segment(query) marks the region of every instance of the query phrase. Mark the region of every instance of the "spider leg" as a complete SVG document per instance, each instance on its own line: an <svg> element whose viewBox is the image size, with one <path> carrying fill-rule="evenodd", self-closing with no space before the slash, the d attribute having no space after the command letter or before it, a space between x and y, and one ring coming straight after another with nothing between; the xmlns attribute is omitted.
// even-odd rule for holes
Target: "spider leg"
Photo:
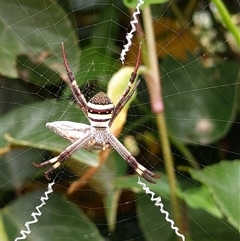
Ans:
<svg viewBox="0 0 240 241"><path fill-rule="evenodd" d="M140 79L133 87L129 94L125 97L126 98L122 100L121 103L119 103L120 101L118 103L117 109L116 106L112 117L110 121L109 122L109 126L111 126L113 122L118 115L122 109L132 96L136 90L140 82Z"/></svg>
<svg viewBox="0 0 240 241"><path fill-rule="evenodd" d="M119 100L115 107L115 110L113 114L112 118L109 123L109 127L117 116L118 114L122 109L126 103L131 97L136 89L140 82L141 81L137 81L133 87L133 89L132 86L133 85L136 78L138 69L140 64L141 54L141 45L140 43L139 47L137 59L134 69L134 70L132 73L127 86ZM130 91L131 89L132 88L132 91Z"/></svg>
<svg viewBox="0 0 240 241"><path fill-rule="evenodd" d="M33 163L36 167L40 168L44 167L48 165L54 164L49 170L45 172L45 176L49 181L51 178L49 176L53 171L61 165L61 163L71 156L73 153L82 147L91 142L92 142L92 135L91 133L89 134L83 138L79 139L75 142L69 146L57 156L49 160L39 164Z"/></svg>
<svg viewBox="0 0 240 241"><path fill-rule="evenodd" d="M87 118L88 119L89 119L88 117L87 108L87 104L86 100L84 96L81 92L78 86L75 78L74 75L71 70L68 63L65 51L64 44L62 41L62 54L65 68L67 73L68 79L68 84L73 94L73 95L79 106Z"/></svg>
<svg viewBox="0 0 240 241"><path fill-rule="evenodd" d="M139 163L137 161L132 155L118 140L113 134L109 134L109 138L108 140L110 144L123 158L134 170L138 175L143 177L146 180L151 183L157 183L151 178L159 178L160 176L161 175L157 175L152 172Z"/></svg>

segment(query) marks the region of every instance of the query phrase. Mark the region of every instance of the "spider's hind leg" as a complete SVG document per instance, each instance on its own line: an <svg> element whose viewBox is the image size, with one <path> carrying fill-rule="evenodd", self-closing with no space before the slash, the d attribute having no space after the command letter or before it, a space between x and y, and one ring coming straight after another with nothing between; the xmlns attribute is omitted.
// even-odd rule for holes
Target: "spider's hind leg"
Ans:
<svg viewBox="0 0 240 241"><path fill-rule="evenodd" d="M155 178L160 178L161 176L162 175L158 175L152 172L143 166L139 163L137 161L137 164L135 158L133 163L131 163L130 159L133 157L129 157L129 161L128 159L130 165L134 168L135 172L140 176L141 176L146 180L151 183L156 183L156 181L152 180L151 176L152 177Z"/></svg>
<svg viewBox="0 0 240 241"><path fill-rule="evenodd" d="M58 160L49 170L45 172L45 178L49 180L51 180L50 175L50 173L51 175L53 171L58 168L61 164L60 160L59 162Z"/></svg>
<svg viewBox="0 0 240 241"><path fill-rule="evenodd" d="M156 174L155 174L149 170L139 163L137 161L127 149L121 144L116 137L111 134L109 136L109 142L110 144L123 158L134 170L138 175L143 177L146 180L151 183L157 183L151 178L158 178L161 176Z"/></svg>
<svg viewBox="0 0 240 241"><path fill-rule="evenodd" d="M43 162L39 164L38 164L34 162L33 163L34 166L38 168L41 168L52 164L58 161L58 157L55 157L47 161Z"/></svg>
<svg viewBox="0 0 240 241"><path fill-rule="evenodd" d="M57 157L55 157L47 161L43 162L39 164L38 164L34 162L33 165L38 168L41 168L52 164L55 163L49 170L45 172L45 175L46 179L51 180L50 175L53 171L59 167L61 163L59 160L59 159L58 155Z"/></svg>
<svg viewBox="0 0 240 241"><path fill-rule="evenodd" d="M92 135L90 132L89 134L84 137L85 138L79 139L73 143L69 146L57 156L53 158L48 161L38 164L36 164L34 163L35 166L40 168L44 167L48 165L54 164L49 170L45 172L45 176L48 180L50 179L49 174L52 172L61 165L61 163L65 161L68 158L76 151L80 148L84 147L88 144L91 143Z"/></svg>

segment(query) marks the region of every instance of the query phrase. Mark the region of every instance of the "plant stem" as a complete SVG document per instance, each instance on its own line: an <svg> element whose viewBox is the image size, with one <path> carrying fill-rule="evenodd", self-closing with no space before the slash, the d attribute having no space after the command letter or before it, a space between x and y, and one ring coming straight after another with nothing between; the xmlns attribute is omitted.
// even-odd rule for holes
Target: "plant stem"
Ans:
<svg viewBox="0 0 240 241"><path fill-rule="evenodd" d="M155 113L161 142L166 171L168 177L170 188L172 209L173 209L174 220L181 231L183 231L181 227L181 214L176 194L177 192L177 185L174 165L168 136L165 117L164 116L164 108L161 95L161 88L159 71L158 66L158 61L157 57L156 44L154 36L153 25L151 15L150 6L145 6L142 11L143 15L144 28L146 36L146 41L148 61L149 62L145 63L149 73L151 74L151 78L147 80L148 91L150 96L151 106L153 112Z"/></svg>
<svg viewBox="0 0 240 241"><path fill-rule="evenodd" d="M179 141L174 138L171 138L171 142L181 153L181 154L185 157L189 164L191 166L195 169L200 169L200 166L195 158L191 152L186 145L185 145Z"/></svg>
<svg viewBox="0 0 240 241"><path fill-rule="evenodd" d="M219 13L223 21L229 30L233 35L236 40L237 43L240 47L240 32L239 30L232 21L231 18L231 17L226 7L222 1L223 0L212 0L212 1L218 10Z"/></svg>

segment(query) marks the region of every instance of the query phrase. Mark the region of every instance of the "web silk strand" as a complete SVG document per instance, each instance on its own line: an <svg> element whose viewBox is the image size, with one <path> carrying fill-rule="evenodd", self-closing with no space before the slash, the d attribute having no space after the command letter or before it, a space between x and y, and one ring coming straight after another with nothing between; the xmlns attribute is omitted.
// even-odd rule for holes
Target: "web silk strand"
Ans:
<svg viewBox="0 0 240 241"><path fill-rule="evenodd" d="M150 194L151 196L150 200L153 202L155 202L155 206L158 207L160 207L160 212L165 215L165 220L171 224L171 229L174 230L175 234L179 237L184 241L185 241L185 236L179 233L179 228L176 227L174 221L169 218L169 214L168 212L164 210L164 206L161 200L161 197L156 195L154 192L150 191L150 189L145 183L141 182L140 177L138 177L138 184L141 185L143 190L144 190L146 194Z"/></svg>
<svg viewBox="0 0 240 241"><path fill-rule="evenodd" d="M38 211L32 212L31 217L32 215L33 219L32 221L27 221L25 224L26 229L24 231L23 228L20 232L20 236L15 239L15 241L19 240L23 240L27 238L27 237L31 232L31 230L30 225L31 225L38 222L38 220L37 216L41 216L42 214L43 213L39 210L46 204L45 200L46 202L49 198L49 194L53 192L52 186L56 183L53 180L52 182L48 184L48 186L47 190L40 199L41 200L41 204L35 208Z"/></svg>
<svg viewBox="0 0 240 241"><path fill-rule="evenodd" d="M132 19L130 22L131 26L131 31L127 33L126 37L127 41L127 42L123 47L122 51L120 55L120 59L122 63L123 64L124 64L125 58L126 53L130 50L129 49L132 44L133 33L136 31L136 26L135 26L138 22L137 15L141 14L140 13L140 7L143 3L144 5L144 0L139 0L135 10L133 14Z"/></svg>

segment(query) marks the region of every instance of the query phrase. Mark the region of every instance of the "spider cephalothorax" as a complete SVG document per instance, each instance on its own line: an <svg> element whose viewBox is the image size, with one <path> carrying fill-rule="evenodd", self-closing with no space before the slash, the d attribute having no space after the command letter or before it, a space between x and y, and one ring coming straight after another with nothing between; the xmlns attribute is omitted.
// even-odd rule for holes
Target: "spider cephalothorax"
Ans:
<svg viewBox="0 0 240 241"><path fill-rule="evenodd" d="M73 143L57 156L45 162L34 165L38 167L43 167L52 164L54 165L45 173L46 178L49 179L49 174L58 167L59 167L61 163L69 157L80 148L83 148L89 151L96 150L104 150L110 147L114 148L135 171L138 174L150 182L155 183L152 177L157 178L158 176L140 164L132 155L110 131L110 127L119 113L134 93L140 81L135 82L140 61L140 47L139 50L138 56L134 70L130 77L129 82L118 103L117 103L115 107L111 100L104 92L100 92L94 96L87 103L77 84L77 83L73 74L69 67L67 60L63 43L62 44L62 51L65 68L68 76L68 84L79 106L91 125L67 121L56 121L45 125L59 135Z"/></svg>

